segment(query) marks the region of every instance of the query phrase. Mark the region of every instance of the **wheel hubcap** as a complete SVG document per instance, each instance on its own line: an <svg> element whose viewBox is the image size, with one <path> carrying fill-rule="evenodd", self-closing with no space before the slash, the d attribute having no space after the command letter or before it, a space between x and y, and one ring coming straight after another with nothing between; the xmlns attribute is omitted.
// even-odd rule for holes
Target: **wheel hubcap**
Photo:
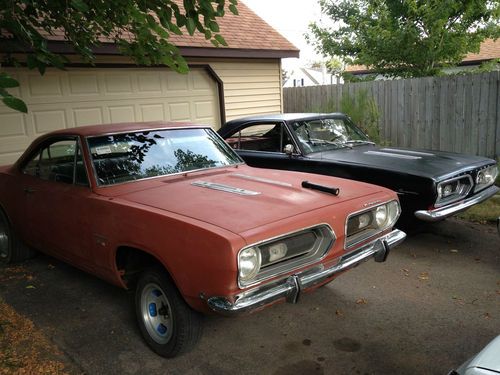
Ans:
<svg viewBox="0 0 500 375"><path fill-rule="evenodd" d="M146 285L141 294L141 311L144 324L151 338L159 344L166 344L171 339L173 331L173 320L171 312L171 308L167 298L162 289L156 283L151 283Z"/></svg>
<svg viewBox="0 0 500 375"><path fill-rule="evenodd" d="M7 258L9 253L9 235L7 225L7 224L0 216L0 258Z"/></svg>

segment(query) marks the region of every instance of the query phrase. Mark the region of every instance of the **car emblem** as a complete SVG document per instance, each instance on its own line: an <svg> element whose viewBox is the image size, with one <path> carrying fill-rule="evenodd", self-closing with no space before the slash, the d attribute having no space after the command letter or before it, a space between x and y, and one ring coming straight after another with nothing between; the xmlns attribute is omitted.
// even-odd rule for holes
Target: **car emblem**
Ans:
<svg viewBox="0 0 500 375"><path fill-rule="evenodd" d="M381 200L377 200L372 202L366 203L362 206L367 207L372 206L382 202Z"/></svg>

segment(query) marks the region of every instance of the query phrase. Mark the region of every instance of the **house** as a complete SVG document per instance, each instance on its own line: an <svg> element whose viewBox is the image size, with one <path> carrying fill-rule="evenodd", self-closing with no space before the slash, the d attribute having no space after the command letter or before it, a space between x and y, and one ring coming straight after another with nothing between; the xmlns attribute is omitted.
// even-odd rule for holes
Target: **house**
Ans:
<svg viewBox="0 0 500 375"><path fill-rule="evenodd" d="M151 67L137 66L128 58L120 54L116 46L110 42L105 42L95 49L96 66L83 65L65 42L63 34L45 35L49 47L52 51L66 55L71 61L66 70L50 69L42 77L37 71L24 68L4 68L20 82L20 87L10 91L27 103L29 110L28 115L13 111L0 103L0 165L12 163L35 137L49 131L91 124L133 121L151 121L155 120L190 121L210 125L217 129L227 120L242 116L282 111L281 58L299 57L299 50L240 1L238 5L239 16L228 13L218 20L220 31L229 47L215 47L200 34L178 36L173 34L170 40L178 47L190 66L189 74L179 74L165 67ZM15 44L5 34L0 40L0 53L20 53Z"/></svg>
<svg viewBox="0 0 500 375"><path fill-rule="evenodd" d="M444 68L442 72L450 74L477 68L483 63L496 59L500 59L500 38L495 40L491 39L487 39L483 41L480 47L480 51L477 53L469 53L458 66L454 67ZM360 78L373 74L371 70L367 67L362 65L351 65L346 68L345 72L349 73ZM377 79L384 79L384 76L377 76Z"/></svg>
<svg viewBox="0 0 500 375"><path fill-rule="evenodd" d="M337 83L337 77L327 72L325 68L321 69L315 69L309 68L299 67L292 70L289 76L283 84L283 87L301 87L305 86L328 85Z"/></svg>

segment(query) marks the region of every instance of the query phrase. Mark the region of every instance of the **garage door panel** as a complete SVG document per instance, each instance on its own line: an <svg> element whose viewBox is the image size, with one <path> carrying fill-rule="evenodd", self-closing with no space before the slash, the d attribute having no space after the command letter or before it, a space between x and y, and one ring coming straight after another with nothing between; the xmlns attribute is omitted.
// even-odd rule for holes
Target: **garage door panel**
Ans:
<svg viewBox="0 0 500 375"><path fill-rule="evenodd" d="M138 93L140 94L144 93L145 94L152 94L162 95L161 74L159 73L140 73L137 75L138 87Z"/></svg>
<svg viewBox="0 0 500 375"><path fill-rule="evenodd" d="M13 113L0 113L0 139L7 139L13 136L27 136L25 116L18 112Z"/></svg>
<svg viewBox="0 0 500 375"><path fill-rule="evenodd" d="M153 104L139 105L142 118L142 121L157 121L162 120L166 117L165 114L164 105L160 103L161 104Z"/></svg>
<svg viewBox="0 0 500 375"><path fill-rule="evenodd" d="M66 114L64 110L36 110L32 111L34 130L35 134L39 135L55 130L66 128L68 127L67 125Z"/></svg>
<svg viewBox="0 0 500 375"><path fill-rule="evenodd" d="M135 110L133 105L122 105L120 106L108 106L110 122L115 123L124 122L137 121L136 119Z"/></svg>
<svg viewBox="0 0 500 375"><path fill-rule="evenodd" d="M29 93L32 98L52 96L59 97L63 97L63 91L61 75L54 73L45 73L42 77L37 73L29 73L28 78L28 83Z"/></svg>
<svg viewBox="0 0 500 375"><path fill-rule="evenodd" d="M100 107L89 107L85 108L77 108L73 109L73 114L74 122L75 126L80 126L104 123L103 109Z"/></svg>
<svg viewBox="0 0 500 375"><path fill-rule="evenodd" d="M220 120L217 84L204 69L191 69L189 73L184 75L173 72L165 68L70 68L64 71L49 68L44 76L40 76L38 72L25 69L8 69L10 74L18 79L20 87L9 91L19 96L28 104L29 114L20 114L0 104L0 164L13 162L36 136L55 129L114 122L171 120L172 121L190 121L209 124L218 129Z"/></svg>
<svg viewBox="0 0 500 375"><path fill-rule="evenodd" d="M121 94L125 95L133 93L132 84L132 79L131 75L127 74L122 74L108 73L104 75L105 83L105 94Z"/></svg>
<svg viewBox="0 0 500 375"><path fill-rule="evenodd" d="M98 78L95 73L77 73L69 72L68 77L70 95L74 95L81 96L79 95L88 96L94 96L99 94L99 87Z"/></svg>

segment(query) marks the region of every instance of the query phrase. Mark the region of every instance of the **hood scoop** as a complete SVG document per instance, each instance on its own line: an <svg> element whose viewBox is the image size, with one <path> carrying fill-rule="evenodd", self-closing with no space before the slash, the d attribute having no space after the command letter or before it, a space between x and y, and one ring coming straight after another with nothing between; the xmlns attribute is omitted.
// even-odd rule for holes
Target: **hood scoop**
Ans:
<svg viewBox="0 0 500 375"><path fill-rule="evenodd" d="M235 194L247 196L254 196L262 193L254 191L249 190L228 185L199 180L191 183L191 185L210 189L215 190L222 191Z"/></svg>

